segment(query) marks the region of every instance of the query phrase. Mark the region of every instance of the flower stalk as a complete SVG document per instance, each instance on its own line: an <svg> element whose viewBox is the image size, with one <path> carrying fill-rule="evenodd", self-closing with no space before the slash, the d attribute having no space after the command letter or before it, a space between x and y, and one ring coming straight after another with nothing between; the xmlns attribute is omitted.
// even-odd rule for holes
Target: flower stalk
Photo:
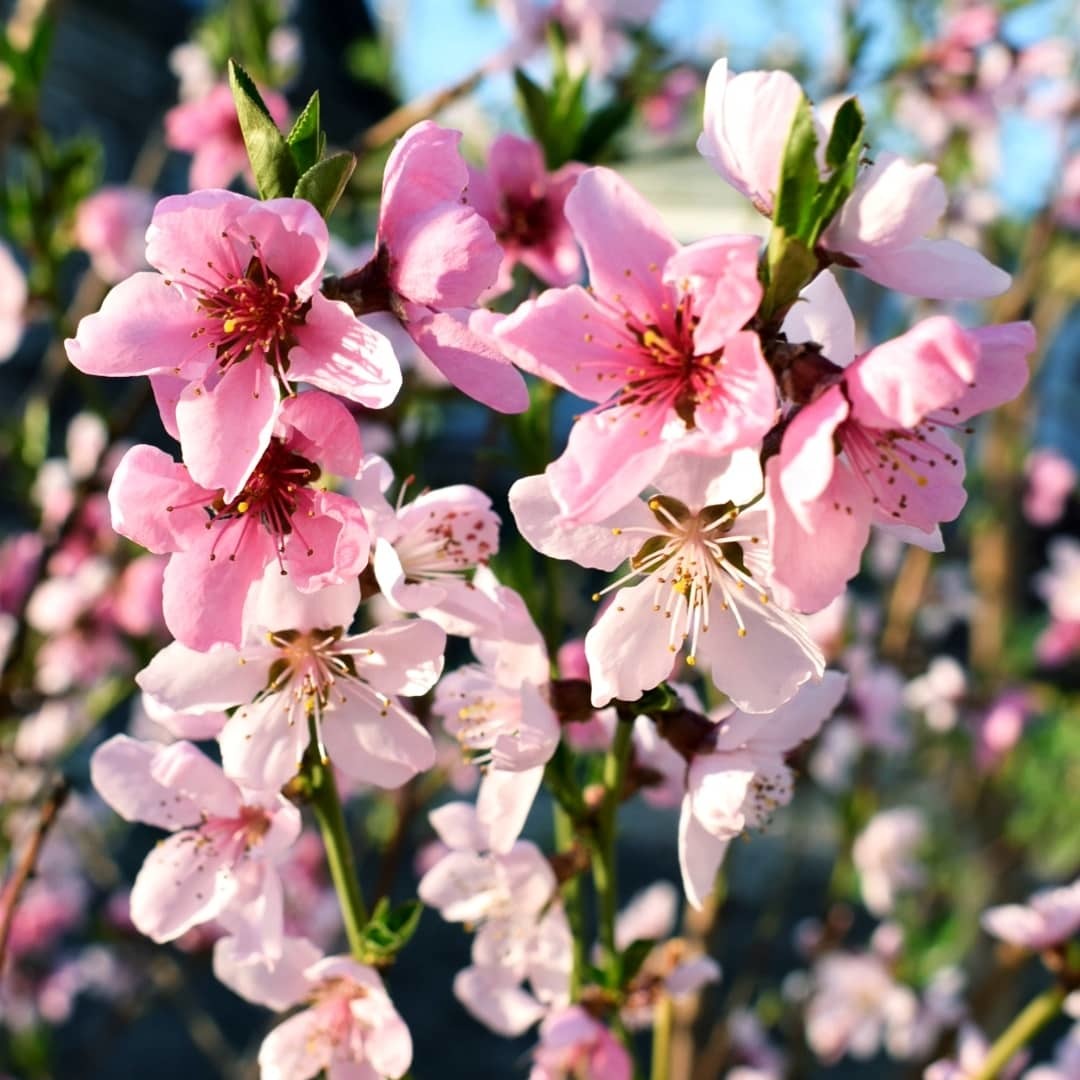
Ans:
<svg viewBox="0 0 1080 1080"><path fill-rule="evenodd" d="M1055 985L1045 991L1030 1002L1016 1017L990 1048L981 1066L972 1076L972 1080L997 1080L1010 1060L1031 1041L1039 1031L1052 1021L1059 1013L1067 992L1061 985Z"/></svg>

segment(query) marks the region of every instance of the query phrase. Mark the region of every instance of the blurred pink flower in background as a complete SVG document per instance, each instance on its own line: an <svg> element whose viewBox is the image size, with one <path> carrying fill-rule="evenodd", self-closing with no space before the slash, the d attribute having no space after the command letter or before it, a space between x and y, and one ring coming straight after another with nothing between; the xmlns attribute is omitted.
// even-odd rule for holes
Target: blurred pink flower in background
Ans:
<svg viewBox="0 0 1080 1080"><path fill-rule="evenodd" d="M89 255L94 272L106 283L114 284L136 272L148 268L145 256L146 246L146 232L152 217L157 197L144 189L126 186L108 186L100 189L81 203L77 209L74 226L75 240Z"/></svg>

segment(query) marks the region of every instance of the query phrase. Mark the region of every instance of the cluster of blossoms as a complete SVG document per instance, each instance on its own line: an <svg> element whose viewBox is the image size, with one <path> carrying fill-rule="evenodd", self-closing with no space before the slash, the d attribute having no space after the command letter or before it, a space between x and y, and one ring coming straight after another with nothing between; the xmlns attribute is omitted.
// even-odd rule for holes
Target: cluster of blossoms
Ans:
<svg viewBox="0 0 1080 1080"><path fill-rule="evenodd" d="M454 981L458 999L493 1031L514 1036L540 1023L533 1077L631 1077L632 1063L607 1025L647 1025L658 1000L691 992L719 976L714 964L677 940L652 950L617 999L586 1009L574 983L574 940L560 894L562 867L520 836L533 801L560 748L626 749L620 767L654 805L680 806L679 865L688 902L705 906L731 839L765 825L794 792L789 754L816 734L850 689L827 662L806 618L835 602L858 569L873 529L935 550L965 501L963 449L951 434L1022 389L1035 334L1027 323L971 328L937 314L890 341L863 349L835 267L916 297L969 300L1003 292L1009 276L960 242L932 236L945 209L945 188L932 169L885 153L864 164L823 230L796 293L767 306L758 238L721 235L681 246L649 203L613 170L570 165L549 176L537 145L506 135L494 144L486 170L470 169L458 152L459 134L424 121L403 135L387 161L373 255L361 268L324 280L331 237L316 207L296 197L260 201L219 188L245 169L240 130L222 87L176 110L166 124L173 146L196 148L192 194L164 198L152 212L143 269L121 281L66 345L71 364L88 375L149 376L164 428L179 444L180 460L151 445L132 446L115 465L108 496L113 529L150 551L161 578L161 618L173 638L136 677L148 713L169 731L166 742L116 735L94 752L94 786L122 816L171 833L145 860L129 899L133 926L159 943L213 924L217 975L240 994L277 1010L305 1004L262 1043L264 1077L404 1076L413 1058L409 1032L364 956L329 956L290 920L286 868L303 825L295 802L316 769L330 768L348 787L398 788L437 764L431 716L482 774L475 805L450 802L429 816L444 849L423 875L420 898L475 931L471 963ZM404 380L390 335L407 338L459 391L504 414L528 407L526 373L586 401L558 460L510 487L509 506L520 534L542 555L617 576L593 596L603 607L561 679L522 598L491 572L501 524L485 492L460 484L391 502L392 468L362 447L359 422L394 402ZM786 144L804 93L784 72L732 74L721 60L709 75L700 150L721 176L767 217L776 214ZM894 820L863 836L857 854L868 907L882 913L918 878L892 833L919 842L919 822ZM811 1042L825 1058L878 1044L836 1020L837 992L811 1013ZM648 2L593 26L569 1L536 17L579 27L582 47L650 14ZM651 902L632 910L601 952L672 931ZM519 262L547 286L506 315L486 309ZM895 988L873 959L853 958L857 979L834 957L820 985L876 978L882 1000ZM441 679L448 634L467 639L476 660ZM725 701L706 711L690 683L699 673ZM869 715L874 689L868 673L848 708ZM678 703L654 709L648 695L675 678ZM402 701L435 691L431 706L415 713ZM194 744L216 739L215 756Z"/></svg>

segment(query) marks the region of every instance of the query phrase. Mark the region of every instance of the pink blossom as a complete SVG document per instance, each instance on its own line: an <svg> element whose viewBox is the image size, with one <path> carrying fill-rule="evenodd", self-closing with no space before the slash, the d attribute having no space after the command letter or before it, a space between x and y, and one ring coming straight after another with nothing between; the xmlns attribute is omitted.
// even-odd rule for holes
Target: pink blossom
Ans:
<svg viewBox="0 0 1080 1080"><path fill-rule="evenodd" d="M380 457L370 456L364 461L358 482L352 486L368 522L373 540L372 571L384 598L399 611L424 613L450 632L468 636L474 629L476 590L466 576L498 552L500 520L488 496L473 486L462 484L422 492L410 502L404 501L408 481L403 484L395 507L383 495L393 479L388 464Z"/></svg>
<svg viewBox="0 0 1080 1080"><path fill-rule="evenodd" d="M549 290L497 324L496 336L520 366L598 405L575 422L565 454L546 470L559 513L569 519L597 521L621 507L652 481L677 443L693 431L700 439L698 452L719 455L757 443L773 424L777 409L775 383L755 334L742 329L755 313L762 293L757 276L758 238L746 236L713 238L680 250L651 206L614 172L599 167L585 172L566 201L566 215L585 253L592 287Z"/></svg>
<svg viewBox="0 0 1080 1080"><path fill-rule="evenodd" d="M126 820L144 822L174 833L148 854L131 893L131 918L138 930L158 942L173 940L192 927L217 919L249 938L251 952L280 950L282 898L281 884L274 866L300 831L300 812L279 794L244 791L190 743L181 741L167 746L141 742L118 734L96 749L91 762L91 778L100 795Z"/></svg>
<svg viewBox="0 0 1080 1080"><path fill-rule="evenodd" d="M954 240L925 238L945 213L947 198L945 187L930 164L911 165L895 154L883 153L860 174L853 191L823 235L822 245L855 260L861 273L881 285L916 296L943 299L981 298L1001 294L1009 285L1011 278L978 252Z"/></svg>
<svg viewBox="0 0 1080 1080"><path fill-rule="evenodd" d="M140 188L107 185L81 202L76 211L74 229L76 243L89 254L94 271L105 283L114 284L136 272L147 268L145 233L151 221L156 200L152 193Z"/></svg>
<svg viewBox="0 0 1080 1080"><path fill-rule="evenodd" d="M1026 725L1034 713L1035 705L1029 693L1023 689L1010 689L1000 693L979 721L977 729L976 761L980 769L987 770L993 769L1004 759L1020 740Z"/></svg>
<svg viewBox="0 0 1080 1080"><path fill-rule="evenodd" d="M512 286L512 268L520 262L548 286L566 286L579 281L583 271L581 256L563 209L566 199L585 166L570 162L550 175L546 170L542 149L535 141L504 133L494 141L489 150L486 170L469 169L468 200L491 226L504 254L495 291L505 292Z"/></svg>
<svg viewBox="0 0 1080 1080"><path fill-rule="evenodd" d="M686 454L673 458L656 481L659 492L646 502L636 500L596 525L562 525L548 476L526 477L511 488L510 503L520 532L533 547L552 558L570 559L584 566L610 571L629 558L631 570L602 591L619 590L585 638L594 706L602 707L616 697L631 702L669 676L681 650L686 650L687 664L705 666L716 686L745 711L767 713L789 699L805 681L822 677L824 659L798 619L773 603L764 582L768 564L764 510L754 508L740 512L739 505L751 500L760 488L760 473L755 454L749 453L727 464Z"/></svg>
<svg viewBox="0 0 1080 1080"><path fill-rule="evenodd" d="M669 73L664 79L658 92L641 101L640 106L643 119L649 130L658 135L672 135L679 128L686 106L701 87L700 75L690 67L679 67Z"/></svg>
<svg viewBox="0 0 1080 1080"><path fill-rule="evenodd" d="M902 1053L910 1044L910 1031L918 1016L918 1000L912 990L895 982L884 961L875 954L836 951L825 955L814 967L814 991L806 1010L806 1037L811 1049L825 1063L834 1063L847 1054L863 1061L873 1057L883 1045L891 1054Z"/></svg>
<svg viewBox="0 0 1080 1080"><path fill-rule="evenodd" d="M571 1005L546 1017L540 1029L540 1042L533 1052L533 1064L528 1080L631 1080L634 1070L629 1055L608 1029L578 1005Z"/></svg>
<svg viewBox="0 0 1080 1080"><path fill-rule="evenodd" d="M435 625L421 620L395 622L355 636L347 633L360 599L357 581L328 586L308 595L298 592L271 566L254 597L241 646L223 646L198 654L177 641L162 651L136 678L145 693L178 712L206 712L239 706L218 735L226 774L259 790L276 790L295 775L309 740L309 721L314 727L319 751L348 777L385 787L397 787L434 763L435 753L429 733L390 695L418 696L430 690L441 672L445 633Z"/></svg>
<svg viewBox="0 0 1080 1080"><path fill-rule="evenodd" d="M1070 156L1063 169L1060 189L1055 205L1055 213L1059 222L1071 229L1080 229L1080 151Z"/></svg>
<svg viewBox="0 0 1080 1080"><path fill-rule="evenodd" d="M22 338L25 325L25 311L28 295L26 278L8 247L0 242L0 363L14 354Z"/></svg>
<svg viewBox="0 0 1080 1080"><path fill-rule="evenodd" d="M192 153L189 181L191 189L224 188L242 173L250 178L248 156L230 88L227 84L217 84L204 97L185 102L170 109L165 115L165 142L169 148ZM275 123L280 127L288 121L288 107L284 98L274 90L262 89L263 99Z"/></svg>
<svg viewBox="0 0 1080 1080"><path fill-rule="evenodd" d="M785 429L780 453L769 460L767 470L773 560L772 583L791 606L813 611L828 603L857 571L871 523L906 526L905 537L932 544L938 524L956 517L965 501L963 460L957 445L944 433L976 414L1014 397L1027 379L1026 355L1035 347L1034 332L1029 323L1013 323L966 332L945 316L924 320L903 336L868 351L835 376L834 381L795 414Z"/></svg>
<svg viewBox="0 0 1080 1080"><path fill-rule="evenodd" d="M1011 904L989 908L981 917L982 926L990 934L1014 945L1034 950L1041 950L1064 944L1080 929L1080 878L1071 885L1037 891L1029 899L1027 905Z"/></svg>
<svg viewBox="0 0 1080 1080"><path fill-rule="evenodd" d="M874 915L881 917L894 911L898 893L919 887L925 880L925 871L915 858L926 839L926 823L921 811L911 807L901 807L877 813L866 825L856 838L852 850L852 858L859 877L863 901Z"/></svg>
<svg viewBox="0 0 1080 1080"><path fill-rule="evenodd" d="M308 988L304 972L323 958L320 949L307 939L288 936L282 939L280 955L270 959L263 955L250 955L242 949L236 937L226 935L215 942L213 948L213 968L215 977L235 993L249 1001L277 1011L285 1011L305 996Z"/></svg>
<svg viewBox="0 0 1080 1080"><path fill-rule="evenodd" d="M386 164L373 260L346 278L358 286L366 310L392 312L428 359L461 391L499 412L521 412L529 405L524 378L472 323L478 299L494 284L503 257L491 227L467 200L468 169L457 148L462 135L426 121L413 126L397 143Z"/></svg>
<svg viewBox="0 0 1080 1080"><path fill-rule="evenodd" d="M1035 577L1036 589L1045 602L1054 619L1063 622L1080 622L1080 543L1069 537L1060 536L1053 539L1048 547L1050 566Z"/></svg>
<svg viewBox="0 0 1080 1080"><path fill-rule="evenodd" d="M1075 1024L1056 1047L1053 1064L1038 1066L1027 1071L1022 1080L1076 1080L1080 1075L1080 1024Z"/></svg>
<svg viewBox="0 0 1080 1080"><path fill-rule="evenodd" d="M679 826L679 859L687 900L700 910L710 894L729 842L745 830L766 826L777 808L790 802L795 778L783 759L788 752L817 733L826 718L832 714L844 694L847 678L834 672L826 672L822 681L804 685L791 700L765 715L734 711L718 721L715 736L708 748L690 760Z"/></svg>
<svg viewBox="0 0 1080 1080"><path fill-rule="evenodd" d="M941 1059L930 1064L924 1072L924 1080L970 1080L978 1074L985 1062L990 1048L989 1043L981 1031L973 1025L966 1023L961 1028L958 1036L955 1057L951 1059ZM1020 1073L1028 1056L1025 1051L1013 1057L1001 1073L1001 1080L1014 1080Z"/></svg>
<svg viewBox="0 0 1080 1080"><path fill-rule="evenodd" d="M1048 527L1056 523L1063 515L1068 501L1076 487L1078 475L1075 466L1065 457L1053 449L1041 448L1032 451L1028 456L1025 466L1027 482L1023 503L1024 514L1028 521L1037 526Z"/></svg>
<svg viewBox="0 0 1080 1080"><path fill-rule="evenodd" d="M125 455L115 473L109 494L114 529L158 554L171 553L164 577L164 618L173 635L190 648L205 649L218 642L240 644L245 599L268 565L276 564L300 590L311 591L356 577L368 562L369 537L362 511L350 498L316 486L325 471L353 477L360 470L361 450L358 432L349 411L330 395L312 391L285 399L264 453L234 496L197 484L186 467L154 447L137 445Z"/></svg>
<svg viewBox="0 0 1080 1080"><path fill-rule="evenodd" d="M372 1080L403 1077L412 1062L412 1041L407 1027L395 1009L377 972L344 955L321 959L303 971L308 1007L279 1024L263 1041L258 1057L262 1080L310 1080L325 1070L328 1080Z"/></svg>
<svg viewBox="0 0 1080 1080"><path fill-rule="evenodd" d="M803 92L797 81L785 71L753 71L731 76L727 60L722 58L714 63L705 85L704 129L697 143L698 149L725 181L749 199L761 213L771 217L778 187L784 150Z"/></svg>
<svg viewBox="0 0 1080 1080"><path fill-rule="evenodd" d="M147 237L147 261L163 274L137 273L111 290L99 312L81 320L76 337L65 342L70 361L80 370L94 375L150 375L167 430L178 437L193 480L207 488L223 487L225 500L234 500L269 446L284 395L292 393L292 382L304 381L374 409L388 405L400 388L400 372L388 342L357 319L346 304L328 300L317 290L329 242L325 223L311 204L298 199L259 201L225 191L202 191L159 201Z"/></svg>

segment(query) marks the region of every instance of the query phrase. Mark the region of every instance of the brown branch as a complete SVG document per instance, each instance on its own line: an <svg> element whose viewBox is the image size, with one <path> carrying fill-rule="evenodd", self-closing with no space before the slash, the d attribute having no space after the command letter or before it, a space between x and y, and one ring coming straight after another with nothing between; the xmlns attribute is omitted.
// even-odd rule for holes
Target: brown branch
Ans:
<svg viewBox="0 0 1080 1080"><path fill-rule="evenodd" d="M33 875L45 840L68 796L70 789L68 782L62 778L56 782L40 811L37 823L25 850L18 862L14 872L0 894L0 972L3 971L8 941L14 918L15 910L22 892Z"/></svg>

